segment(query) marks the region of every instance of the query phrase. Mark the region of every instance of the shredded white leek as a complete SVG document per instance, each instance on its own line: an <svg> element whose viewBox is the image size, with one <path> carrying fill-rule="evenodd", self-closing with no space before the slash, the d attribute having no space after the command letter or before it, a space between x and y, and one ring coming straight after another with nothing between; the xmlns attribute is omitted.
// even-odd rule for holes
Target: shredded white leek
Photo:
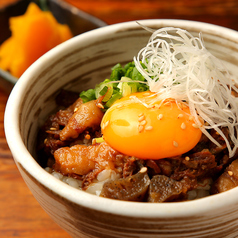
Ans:
<svg viewBox="0 0 238 238"><path fill-rule="evenodd" d="M194 118L196 123L205 135L214 143L218 146L221 145L208 133L207 129L213 128L222 136L226 143L230 157L234 156L238 146L238 99L231 94L231 90L237 91L233 81L221 61L211 54L204 46L201 36L195 37L185 30L171 27L167 27L155 31L147 28L149 30L153 32L148 44L138 53L137 57L134 57L135 64L139 72L144 76L148 83L150 91L158 93L158 96L162 101L169 98L173 98L177 101L186 101ZM230 140L227 138L220 128L228 127ZM207 123L203 124L199 118L200 116ZM141 66L140 61L146 65L145 69Z"/></svg>

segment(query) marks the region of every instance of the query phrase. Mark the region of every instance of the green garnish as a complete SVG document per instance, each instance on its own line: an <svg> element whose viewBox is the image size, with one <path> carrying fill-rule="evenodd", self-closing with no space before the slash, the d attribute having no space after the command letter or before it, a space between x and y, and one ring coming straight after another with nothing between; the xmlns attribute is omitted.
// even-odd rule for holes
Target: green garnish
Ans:
<svg viewBox="0 0 238 238"><path fill-rule="evenodd" d="M84 103L89 101L94 100L96 99L95 95L95 91L94 89L90 89L86 91L82 91L80 94L80 97L83 101Z"/></svg>
<svg viewBox="0 0 238 238"><path fill-rule="evenodd" d="M103 137L98 137L100 138L95 138L93 139L95 143L100 143L104 142L104 141Z"/></svg>
<svg viewBox="0 0 238 238"><path fill-rule="evenodd" d="M114 102L122 97L121 93L116 93L118 94L114 94L106 103L104 108L107 108L111 107L111 106Z"/></svg>
<svg viewBox="0 0 238 238"><path fill-rule="evenodd" d="M130 95L130 94L138 92L148 91L149 89L145 79L137 69L135 66L134 62L130 62L123 67L122 67L120 63L116 64L112 69L111 76L110 74L110 79L106 79L95 87L94 89L90 89L86 91L80 92L80 97L84 103L93 100L97 99L102 96L102 103L104 104L104 108L107 109L117 100L124 96ZM145 68L145 66L141 63L142 67Z"/></svg>

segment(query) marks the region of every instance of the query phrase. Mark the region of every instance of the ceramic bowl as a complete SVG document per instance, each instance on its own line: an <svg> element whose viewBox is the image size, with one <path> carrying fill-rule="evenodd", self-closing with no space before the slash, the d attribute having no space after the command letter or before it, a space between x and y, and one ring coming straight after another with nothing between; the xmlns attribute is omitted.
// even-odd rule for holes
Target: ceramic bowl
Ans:
<svg viewBox="0 0 238 238"><path fill-rule="evenodd" d="M192 201L172 203L161 203L157 204L121 201L104 198L89 194L71 187L58 180L45 171L37 162L35 150L37 133L40 126L45 119L56 107L54 99L61 88L80 91L93 87L97 83L109 76L111 67L120 62L122 64L129 62L148 41L150 33L141 28L135 21L108 26L84 33L58 46L44 55L31 66L23 75L14 88L7 103L5 118L5 129L7 141L20 172L36 199L53 220L69 233L73 237L111 237L133 237L150 238L161 237L165 238L180 237L195 237L199 238L206 237L238 237L238 188L216 195ZM201 31L207 49L224 62L232 75L236 75L238 71L238 32L218 26L204 23L180 20L144 20L139 22L146 26L157 29L162 27L171 26L183 28L197 36Z"/></svg>

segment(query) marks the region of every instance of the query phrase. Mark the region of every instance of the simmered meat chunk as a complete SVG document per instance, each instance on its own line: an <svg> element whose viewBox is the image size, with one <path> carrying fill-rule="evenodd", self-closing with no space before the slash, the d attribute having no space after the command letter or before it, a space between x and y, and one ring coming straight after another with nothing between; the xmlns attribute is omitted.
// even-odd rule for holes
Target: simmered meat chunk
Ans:
<svg viewBox="0 0 238 238"><path fill-rule="evenodd" d="M150 186L149 189L149 193L148 202L156 202L156 203L173 201L174 200L180 198L178 197L183 197L187 190L183 185L182 183L174 180L166 176L162 175L155 175L151 180Z"/></svg>
<svg viewBox="0 0 238 238"><path fill-rule="evenodd" d="M148 174L145 172L139 172L134 175L125 178L121 178L116 180L112 180L105 183L101 192L100 196L115 199L127 201L143 201L145 195L147 191L150 181Z"/></svg>
<svg viewBox="0 0 238 238"><path fill-rule="evenodd" d="M83 103L81 98L78 98L73 104L64 109L59 110L58 112L50 116L43 126L42 126L41 130L39 134L39 151L41 150L45 152L47 154L53 154L55 150L56 150L61 147L66 146L69 144L65 141L61 141L59 137L61 127L65 126L68 122L71 117L73 116L75 108L79 107L82 103ZM67 95L70 94L65 91L64 90L63 96L66 92ZM73 93L73 99L72 97L70 101L74 99L75 95ZM64 104L68 104L67 100Z"/></svg>
<svg viewBox="0 0 238 238"><path fill-rule="evenodd" d="M212 193L214 194L224 192L238 186L238 159L236 159L228 166L224 172L214 183L212 187Z"/></svg>
<svg viewBox="0 0 238 238"><path fill-rule="evenodd" d="M95 169L101 169L99 170L108 169L115 169L116 166L121 166L123 163L123 157L117 152L110 147L107 143L104 142L102 143L89 146L81 145L76 145L69 147L63 147L56 150L54 154L55 162L54 169L59 172L66 175L71 174L85 175Z"/></svg>
<svg viewBox="0 0 238 238"><path fill-rule="evenodd" d="M80 107L80 106L83 102L81 98L78 98L72 105L68 107L64 110L60 110L56 113L54 117L54 121L58 123L59 125L66 126L70 118L73 116L75 109Z"/></svg>
<svg viewBox="0 0 238 238"><path fill-rule="evenodd" d="M216 159L216 157L207 149L200 152L197 152L190 155L186 158L182 158L177 160L180 164L179 166L176 162L173 174L169 177L176 180L180 180L186 176L190 177L191 178L203 177L207 175L211 176L211 173L216 171L217 170L218 170Z"/></svg>
<svg viewBox="0 0 238 238"><path fill-rule="evenodd" d="M56 113L50 116L43 126L42 130L47 131L47 133L51 134L55 134L55 132L56 130L58 134L61 126L66 126L69 120L73 115L76 107L77 109L83 102L81 98L78 98L73 104L64 109L61 109ZM51 128L54 128L53 132L52 130L51 132Z"/></svg>
<svg viewBox="0 0 238 238"><path fill-rule="evenodd" d="M63 141L77 138L79 135L81 133L88 128L92 128L93 129L98 128L101 122L102 116L103 118L103 113L100 108L96 106L96 101L89 101L89 102L82 104L76 109L74 114L73 115L69 120L67 124L64 128L60 133L60 140Z"/></svg>

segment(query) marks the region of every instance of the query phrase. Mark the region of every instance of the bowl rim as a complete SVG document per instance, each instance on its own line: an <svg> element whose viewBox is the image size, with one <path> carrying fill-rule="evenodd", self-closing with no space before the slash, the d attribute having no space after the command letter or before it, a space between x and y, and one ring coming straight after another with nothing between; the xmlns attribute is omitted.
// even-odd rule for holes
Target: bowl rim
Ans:
<svg viewBox="0 0 238 238"><path fill-rule="evenodd" d="M238 187L223 193L195 200L183 202L159 203L146 203L122 201L99 197L71 187L55 178L43 169L35 160L28 151L25 146L20 135L19 123L18 119L21 113L19 109L22 102L21 98L28 84L28 80L35 74L40 72L40 66L44 64L52 58L57 56L59 52L66 51L73 45L79 44L82 41L91 39L91 36L95 36L103 34L112 34L123 29L132 29L139 27L135 20L106 26L84 33L69 40L49 51L29 67L21 77L13 89L9 97L6 107L4 121L4 125L7 142L17 165L21 165L25 170L41 184L46 187L54 193L73 203L99 211L117 215L132 217L153 218L164 218L187 217L222 210L221 208L229 207L237 203ZM230 39L238 44L238 33L234 30L219 26L207 23L186 20L162 19L151 19L149 20L139 20L140 23L148 26L155 24L163 27L168 25L181 28L186 27L193 29L203 29L217 35L223 34L227 35L227 39Z"/></svg>

